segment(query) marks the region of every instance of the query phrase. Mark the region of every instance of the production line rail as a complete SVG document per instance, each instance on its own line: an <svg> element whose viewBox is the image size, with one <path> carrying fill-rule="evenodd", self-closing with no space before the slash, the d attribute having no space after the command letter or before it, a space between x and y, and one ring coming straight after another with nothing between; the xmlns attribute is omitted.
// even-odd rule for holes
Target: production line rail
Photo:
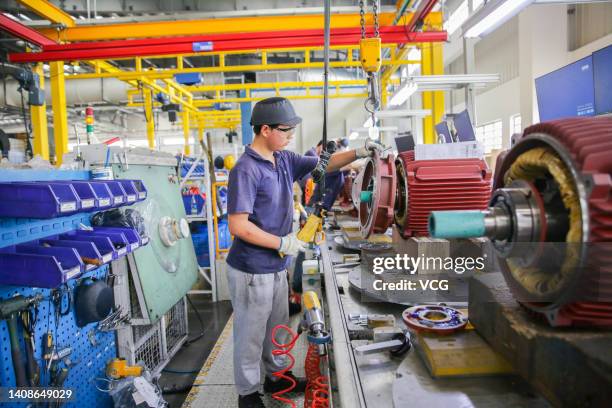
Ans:
<svg viewBox="0 0 612 408"><path fill-rule="evenodd" d="M326 245L321 245L320 265L324 281L324 307L328 326L332 334L330 353L331 380L333 393L332 403L333 407L373 407L377 408L418 406L437 407L459 406L464 407L480 406L484 404L488 407L527 406L532 407L549 407L544 399L534 396L525 383L516 375L436 379L432 377L414 347L402 357L392 358L387 351L359 356L353 348L368 341L362 340L350 340L348 314L393 314L399 323L406 306L365 300L360 293L350 287L348 270L344 269L336 271L333 265L342 261L342 254L332 235L328 234Z"/></svg>

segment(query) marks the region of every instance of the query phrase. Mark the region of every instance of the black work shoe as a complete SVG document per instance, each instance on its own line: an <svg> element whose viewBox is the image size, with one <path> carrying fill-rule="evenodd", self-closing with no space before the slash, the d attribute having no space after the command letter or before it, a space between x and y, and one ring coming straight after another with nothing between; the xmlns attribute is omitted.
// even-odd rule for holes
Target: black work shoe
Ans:
<svg viewBox="0 0 612 408"><path fill-rule="evenodd" d="M266 376L264 384L264 392L269 393L275 393L286 389L291 386L291 382L285 378L281 378L275 381L270 378ZM306 388L307 382L305 378L299 378L295 377L291 371L289 371L283 374L294 379L296 383L295 387L291 392L303 393Z"/></svg>
<svg viewBox="0 0 612 408"><path fill-rule="evenodd" d="M239 395L239 408L266 408L261 398L261 394L259 392L255 392L247 395Z"/></svg>

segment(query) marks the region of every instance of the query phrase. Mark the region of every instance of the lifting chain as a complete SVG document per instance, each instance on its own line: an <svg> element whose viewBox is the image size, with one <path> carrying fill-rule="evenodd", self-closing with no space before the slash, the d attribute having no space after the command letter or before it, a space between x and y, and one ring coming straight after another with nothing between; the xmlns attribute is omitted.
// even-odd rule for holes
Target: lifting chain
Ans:
<svg viewBox="0 0 612 408"><path fill-rule="evenodd" d="M366 38L365 14L365 9L364 0L360 0L359 2L360 12L360 18L361 34L361 38L364 39Z"/></svg>
<svg viewBox="0 0 612 408"><path fill-rule="evenodd" d="M365 9L365 4L364 0L359 0L360 13L360 17L361 37L362 39L366 38L366 32ZM378 0L373 0L373 8L374 30L374 37L380 37L379 28Z"/></svg>
<svg viewBox="0 0 612 408"><path fill-rule="evenodd" d="M374 0L373 8L374 26L374 37L379 37L379 30L378 11L378 0Z"/></svg>

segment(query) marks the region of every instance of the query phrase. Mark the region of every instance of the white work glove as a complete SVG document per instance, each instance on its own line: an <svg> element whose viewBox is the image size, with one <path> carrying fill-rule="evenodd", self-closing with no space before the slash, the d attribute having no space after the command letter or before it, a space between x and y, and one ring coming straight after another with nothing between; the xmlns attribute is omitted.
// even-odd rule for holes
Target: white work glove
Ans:
<svg viewBox="0 0 612 408"><path fill-rule="evenodd" d="M277 249L281 256L296 256L300 252L304 252L306 249L306 244L297 238L296 233L292 233L286 236L281 237L281 242L280 247Z"/></svg>
<svg viewBox="0 0 612 408"><path fill-rule="evenodd" d="M356 154L356 158L359 159L369 157L373 155L376 151L380 152L381 148L381 146L377 143L371 140L366 140L364 147L360 147L355 150Z"/></svg>

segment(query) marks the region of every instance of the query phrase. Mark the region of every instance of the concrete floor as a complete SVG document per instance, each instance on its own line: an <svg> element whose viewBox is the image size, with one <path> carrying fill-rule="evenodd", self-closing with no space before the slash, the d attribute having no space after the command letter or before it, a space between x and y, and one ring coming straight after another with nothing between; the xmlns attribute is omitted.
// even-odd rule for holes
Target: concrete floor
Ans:
<svg viewBox="0 0 612 408"><path fill-rule="evenodd" d="M168 364L162 373L160 380L160 384L164 390L164 397L170 408L180 408L189 392L194 380L216 342L232 313L231 303L227 301L213 303L208 296L200 295L191 295L190 299L198 310L204 323L204 336L187 346L182 347ZM193 338L201 333L202 328L192 307L188 303L189 338ZM174 373L170 371L179 371L185 373Z"/></svg>

